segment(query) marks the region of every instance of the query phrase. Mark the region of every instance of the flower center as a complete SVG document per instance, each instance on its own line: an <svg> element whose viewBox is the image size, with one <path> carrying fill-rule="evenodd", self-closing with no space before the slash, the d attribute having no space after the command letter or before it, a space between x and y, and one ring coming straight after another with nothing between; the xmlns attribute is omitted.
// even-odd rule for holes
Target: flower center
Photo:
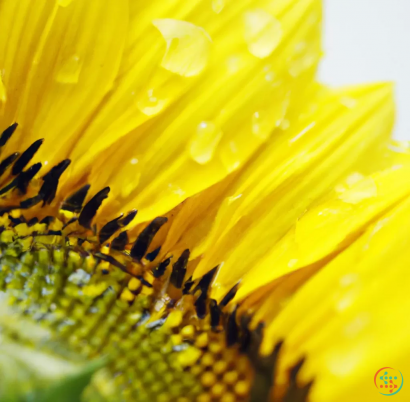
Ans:
<svg viewBox="0 0 410 402"><path fill-rule="evenodd" d="M39 180L35 177L42 165L37 163L24 170L42 143L37 141L21 154L13 154L0 162L0 288L19 312L49 328L56 338L87 359L106 355L109 360L107 367L95 376L93 386L87 392L92 394L93 390L108 400L173 402L240 401L269 401L279 347L269 357L258 356L263 327L250 331L248 317L237 315L237 307L231 303L238 287L233 287L219 304L209 297L209 290L218 266L196 281L190 279L189 250L182 251L180 255L159 257L160 247L152 249L153 238L167 222L167 217L157 217L139 232L135 241L130 242L126 228L137 215L135 209L110 221L99 228L94 222L97 211L111 190L107 186L85 202L90 186L85 185L61 201L55 201L59 179L71 162L65 159ZM305 401L310 384L301 388L296 384L297 366L290 379L285 401ZM0 147L6 143L15 129L14 124L0 136Z"/></svg>
<svg viewBox="0 0 410 402"><path fill-rule="evenodd" d="M57 338L65 340L72 350L78 352L86 358L101 356L110 356L108 367L115 386L104 391L115 394L106 396L115 398L119 393L130 400L153 401L196 400L244 401L248 398L254 372L249 359L244 353L246 345L243 337L239 339L240 330L235 320L236 310L224 316L213 301L201 320L196 310L201 310L201 295L209 278L194 286L186 286L180 299L174 300L159 291L161 279L152 276L153 284L142 278L138 278L114 267L108 261L91 254L83 248L76 250L77 246L61 245L61 236L46 230L44 234L37 235L41 222L31 226L16 221L1 233L1 255L0 287L22 313L52 329Z"/></svg>

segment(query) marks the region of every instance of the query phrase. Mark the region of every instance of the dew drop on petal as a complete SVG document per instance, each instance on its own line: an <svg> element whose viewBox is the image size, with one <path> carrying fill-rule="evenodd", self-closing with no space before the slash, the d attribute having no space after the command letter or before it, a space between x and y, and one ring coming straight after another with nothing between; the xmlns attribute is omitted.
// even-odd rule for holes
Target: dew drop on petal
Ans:
<svg viewBox="0 0 410 402"><path fill-rule="evenodd" d="M289 143L294 143L299 140L306 134L316 126L316 122L312 122L301 131L295 136L289 140Z"/></svg>
<svg viewBox="0 0 410 402"><path fill-rule="evenodd" d="M237 201L241 198L242 198L243 194L239 194L237 195L233 195L235 196L228 197L228 205L230 205Z"/></svg>
<svg viewBox="0 0 410 402"><path fill-rule="evenodd" d="M212 41L209 35L204 29L189 22L171 19L157 19L152 22L155 27L159 30L166 42L166 51L161 63L162 67L174 73L185 77L189 77L199 75L207 66L211 50L211 45Z"/></svg>
<svg viewBox="0 0 410 402"><path fill-rule="evenodd" d="M352 285L359 281L359 275L356 273L346 273L345 275L341 277L339 282L341 287L347 287Z"/></svg>
<svg viewBox="0 0 410 402"><path fill-rule="evenodd" d="M357 289L349 289L348 291L343 293L344 294L340 296L336 302L335 307L335 309L339 312L341 312L347 309L353 305L358 295L358 293Z"/></svg>
<svg viewBox="0 0 410 402"><path fill-rule="evenodd" d="M334 375L341 378L348 376L353 372L354 372L356 367L362 362L366 353L366 347L362 344L358 343L353 346L351 345L334 349L327 353L324 361L326 365L327 370Z"/></svg>
<svg viewBox="0 0 410 402"><path fill-rule="evenodd" d="M82 67L82 65L79 55L74 55L63 61L61 66L57 73L56 79L58 83L67 84L74 84L78 82Z"/></svg>
<svg viewBox="0 0 410 402"><path fill-rule="evenodd" d="M149 89L141 94L140 98L137 102L137 106L139 110L143 113L148 116L152 116L157 114L161 112L166 105L166 101L162 99L155 93L153 89Z"/></svg>
<svg viewBox="0 0 410 402"><path fill-rule="evenodd" d="M222 11L225 5L225 0L212 0L212 8L215 13L218 14Z"/></svg>
<svg viewBox="0 0 410 402"><path fill-rule="evenodd" d="M246 64L246 63L240 55L230 55L226 60L226 64L227 72L232 75L238 73Z"/></svg>
<svg viewBox="0 0 410 402"><path fill-rule="evenodd" d="M290 126L290 121L287 119L283 119L280 124L281 131L282 130L287 130Z"/></svg>
<svg viewBox="0 0 410 402"><path fill-rule="evenodd" d="M230 142L221 147L220 158L228 173L230 173L234 171L240 166L241 162L240 154L237 145L234 140Z"/></svg>
<svg viewBox="0 0 410 402"><path fill-rule="evenodd" d="M370 198L376 197L378 192L376 183L374 181L372 177L367 177L360 181L350 190L343 192L337 197L344 202L350 204L358 204Z"/></svg>
<svg viewBox="0 0 410 402"><path fill-rule="evenodd" d="M365 177L365 176L359 172L355 172L351 174L345 180L348 187L352 187L353 186L360 181L366 178Z"/></svg>
<svg viewBox="0 0 410 402"><path fill-rule="evenodd" d="M168 186L169 191L174 194L179 196L182 198L184 198L186 194L186 193L182 188L177 185L173 183L169 183Z"/></svg>
<svg viewBox="0 0 410 402"><path fill-rule="evenodd" d="M215 150L219 142L222 137L222 133L220 129L213 122L209 121L202 121L198 126L196 132L191 141L189 148L190 155L197 163L201 164L205 164L209 162L212 158Z"/></svg>
<svg viewBox="0 0 410 402"><path fill-rule="evenodd" d="M321 18L319 14L318 13L314 11L307 17L307 21L311 26L315 25L319 22Z"/></svg>
<svg viewBox="0 0 410 402"><path fill-rule="evenodd" d="M254 136L264 141L268 139L272 130L272 122L268 114L264 111L257 111L252 116L252 132Z"/></svg>
<svg viewBox="0 0 410 402"><path fill-rule="evenodd" d="M346 107L346 108L350 109L354 108L357 104L357 100L351 97L345 96L340 99L340 103Z"/></svg>
<svg viewBox="0 0 410 402"><path fill-rule="evenodd" d="M121 196L125 198L129 196L137 187L140 181L141 177L141 170L142 170L137 164L133 164L131 163L131 164L126 166L126 170L124 170L124 174L122 177L126 178L124 180L120 190Z"/></svg>
<svg viewBox="0 0 410 402"><path fill-rule="evenodd" d="M281 23L273 16L267 12L261 9L255 9L244 14L244 30L245 28L244 36L251 54L259 58L266 58L274 51L281 41L283 32L282 31Z"/></svg>
<svg viewBox="0 0 410 402"><path fill-rule="evenodd" d="M344 333L346 337L351 338L357 337L360 333L360 332L364 330L369 323L370 321L370 317L369 315L364 313L360 313L344 327Z"/></svg>
<svg viewBox="0 0 410 402"><path fill-rule="evenodd" d="M274 77L273 73L266 73L265 78L266 81L268 82L272 82L274 78Z"/></svg>
<svg viewBox="0 0 410 402"><path fill-rule="evenodd" d="M319 57L317 50L314 46L308 46L305 42L301 42L295 46L295 51L293 56L290 61L290 65L289 72L291 76L296 77L300 76L303 72L307 70L314 65L318 61Z"/></svg>

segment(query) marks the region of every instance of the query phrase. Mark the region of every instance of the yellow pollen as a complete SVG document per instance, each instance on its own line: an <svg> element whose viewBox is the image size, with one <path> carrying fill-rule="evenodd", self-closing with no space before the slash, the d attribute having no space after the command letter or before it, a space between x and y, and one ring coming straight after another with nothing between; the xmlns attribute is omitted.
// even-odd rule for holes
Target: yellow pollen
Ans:
<svg viewBox="0 0 410 402"><path fill-rule="evenodd" d="M210 353L211 352L215 354L221 353L223 349L223 347L220 343L212 342L209 346Z"/></svg>
<svg viewBox="0 0 410 402"><path fill-rule="evenodd" d="M213 366L213 365L215 362L214 355L208 352L204 354L201 360L201 364L206 367L208 367Z"/></svg>
<svg viewBox="0 0 410 402"><path fill-rule="evenodd" d="M224 374L223 379L224 383L231 385L235 384L238 379L238 373L235 371L229 371Z"/></svg>
<svg viewBox="0 0 410 402"><path fill-rule="evenodd" d="M193 325L189 325L184 327L183 327L181 331L181 334L184 339L194 339L195 337L195 329Z"/></svg>
<svg viewBox="0 0 410 402"><path fill-rule="evenodd" d="M220 398L224 393L226 389L224 384L218 382L218 383L214 385L211 389L211 394L216 398Z"/></svg>
<svg viewBox="0 0 410 402"><path fill-rule="evenodd" d="M186 367L194 365L198 359L199 359L202 354L202 351L192 346L190 346L185 350L184 350L178 354L178 359L181 366Z"/></svg>
<svg viewBox="0 0 410 402"><path fill-rule="evenodd" d="M174 310L176 311L172 311L167 318L165 325L166 328L175 328L181 325L183 318L183 312L178 310Z"/></svg>
<svg viewBox="0 0 410 402"><path fill-rule="evenodd" d="M132 291L136 291L141 285L141 281L140 280L136 278L132 278L129 282L128 284L128 288Z"/></svg>
<svg viewBox="0 0 410 402"><path fill-rule="evenodd" d="M209 394L200 394L202 395L198 396L197 401L198 402L211 402L212 398Z"/></svg>
<svg viewBox="0 0 410 402"><path fill-rule="evenodd" d="M135 295L128 289L124 289L124 290L121 295L121 299L125 301L130 302L134 300L135 299Z"/></svg>
<svg viewBox="0 0 410 402"><path fill-rule="evenodd" d="M222 402L236 402L236 396L234 394L230 393L226 393L222 396L221 401Z"/></svg>
<svg viewBox="0 0 410 402"><path fill-rule="evenodd" d="M223 374L226 370L228 366L227 362L223 360L220 360L216 362L213 368L213 371L217 374Z"/></svg>
<svg viewBox="0 0 410 402"><path fill-rule="evenodd" d="M207 332L203 332L197 336L195 342L195 346L199 347L200 348L204 348L208 345L209 339L208 333Z"/></svg>
<svg viewBox="0 0 410 402"><path fill-rule="evenodd" d="M245 396L249 393L250 387L250 383L245 381L238 381L234 387L234 389L235 393L239 396Z"/></svg>
<svg viewBox="0 0 410 402"><path fill-rule="evenodd" d="M212 387L215 383L216 381L216 377L214 373L207 371L209 372L205 372L201 377L201 381L203 386L208 388Z"/></svg>

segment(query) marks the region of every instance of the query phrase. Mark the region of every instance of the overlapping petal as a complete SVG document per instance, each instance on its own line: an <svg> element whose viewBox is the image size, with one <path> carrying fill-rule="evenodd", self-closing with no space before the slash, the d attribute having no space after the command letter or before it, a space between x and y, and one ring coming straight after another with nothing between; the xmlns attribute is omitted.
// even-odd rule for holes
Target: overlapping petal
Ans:
<svg viewBox="0 0 410 402"><path fill-rule="evenodd" d="M274 257L281 253L283 241L279 241L309 207L322 197L341 180L356 171L366 172L384 162L382 156L387 145L393 120L393 105L390 85L376 85L335 91L320 90L292 126L270 141L265 149L234 177L230 178L204 193L201 198L190 201L181 210L190 209L193 202L204 205L212 202L206 213L201 214L201 207L196 206L199 215L192 213L187 219L192 229L180 241L186 246L193 247L194 255L202 256L193 277L199 277L215 266L222 264L214 285L214 297L221 298L238 280L244 280L238 295L243 296L255 289L292 270L292 260L283 272ZM205 241L197 242L201 234L205 237ZM349 99L355 106L345 106ZM182 231L187 231L186 227L182 226ZM178 238L173 231L173 239Z"/></svg>
<svg viewBox="0 0 410 402"><path fill-rule="evenodd" d="M389 138L395 115L391 85L383 83L333 90L314 83L314 74L321 55L320 33L321 5L320 0L154 1L148 3L130 0L0 0L0 125L5 128L17 120L18 129L2 149L2 158L44 137L45 141L32 160L42 162L45 172L65 158L71 158L51 175L36 176L17 187L10 162L5 168L1 243L6 255L1 284L24 310L37 316L44 308L61 332L74 330L67 342L79 346L85 356L95 355L105 345L112 354L123 333L141 325L149 348L150 336L144 315L151 308L151 320L159 319L177 347L196 331L189 320L209 318L212 302L232 325L240 315L252 315L251 330L264 321L266 329L262 352L268 354L279 340L286 339L279 363L277 395L289 384L287 372L303 355L308 359L298 378L304 385L314 378L312 401L364 401L369 394L373 372L387 363L407 370L409 326L402 319L410 307L405 298L409 277L405 272L410 258L408 218L410 213L409 152L403 144L394 144ZM78 208L68 212L60 210L62 200L88 182L92 189ZM206 355L208 344L201 342L178 357L190 366ZM130 230L113 239L124 226L122 221L107 221L135 208L139 210ZM237 311L218 303L238 282ZM251 382L250 360L245 359L247 386L238 395L248 395ZM161 224L143 238L150 221L160 215ZM215 391L203 379L193 394ZM217 330L218 346L229 345L229 328L220 328L228 333L227 340ZM106 187L93 203L95 194L109 184L112 197L100 207L108 192ZM207 277L202 290L199 281L215 267L216 278ZM165 258L169 259L160 276L155 270ZM119 371L128 365L125 359L114 362ZM120 346L133 350L135 339ZM70 265L71 278L64 278L66 265ZM143 236L141 250L131 250ZM91 344L83 340L91 334L97 335ZM211 326L200 324L205 336ZM65 321L65 313L73 314L72 322ZM81 215L88 206L91 211L86 218ZM117 332L115 322L126 321ZM27 266L17 260L28 257ZM20 200L27 190L30 198Z"/></svg>
<svg viewBox="0 0 410 402"><path fill-rule="evenodd" d="M268 328L264 351L270 350L276 339L286 337L286 343L281 368L285 368L303 355L308 357L305 369L301 374L301 380L316 377L316 383L312 392L312 401L342 401L348 400L361 401L376 391L371 378L378 369L387 366L397 367L404 373L409 371L407 341L410 329L404 318L409 312L407 290L410 277L407 273L409 261L409 228L404 222L409 221L410 203L408 194L402 200L370 222L357 238L331 262L325 266L294 295ZM401 183L405 188L406 182L401 171L390 172L390 182ZM373 200L376 212L378 202ZM401 395L407 396L404 389ZM381 189L380 198L384 198ZM356 216L361 216L359 211Z"/></svg>
<svg viewBox="0 0 410 402"><path fill-rule="evenodd" d="M288 0L251 2L244 0L218 5L203 1L184 2L156 1L147 6L128 0L102 2L94 0L19 2L4 0L0 3L3 31L0 52L2 123L4 127L16 121L20 127L8 147L14 149L17 142L27 146L39 137L46 139L36 158L52 165L67 157L74 160L65 191L90 181L98 189L110 184L116 201L105 210L106 214L138 205L140 212L136 220L142 223L168 211L185 199L216 183L243 165L267 140L284 120L290 105L298 102L298 96L312 79L321 54L320 33L321 3L317 0L295 2ZM108 162L112 169L102 169Z"/></svg>

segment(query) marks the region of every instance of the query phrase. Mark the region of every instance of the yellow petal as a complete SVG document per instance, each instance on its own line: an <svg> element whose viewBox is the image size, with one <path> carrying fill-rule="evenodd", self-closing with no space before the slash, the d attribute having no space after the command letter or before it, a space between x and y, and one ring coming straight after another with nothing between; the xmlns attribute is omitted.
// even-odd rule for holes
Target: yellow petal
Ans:
<svg viewBox="0 0 410 402"><path fill-rule="evenodd" d="M161 63L162 67L172 72L185 77L189 77L199 75L207 65L210 56L211 38L205 30L189 22L170 19L159 19L153 21L153 25L160 31L166 42L167 48Z"/></svg>
<svg viewBox="0 0 410 402"><path fill-rule="evenodd" d="M331 258L336 253L349 245L366 230L367 226L410 193L410 188L405 179L410 173L410 166L406 165L375 174L360 181L350 189L335 198L309 210L296 224L267 256L263 258L261 262L244 277L245 287L239 293L238 297L244 296L258 287L267 283L286 273L321 262L325 263L327 257ZM253 280L253 276L257 278L264 272L263 279ZM267 269L263 267L273 267Z"/></svg>
<svg viewBox="0 0 410 402"><path fill-rule="evenodd" d="M275 16L282 23L283 39L267 58L261 60L250 53L243 32L243 14L246 2L232 3L216 16L208 3L200 2L196 10L206 10L205 16L195 12L186 21L196 26L188 25L190 29L203 35L204 30L212 37L211 52L207 66L198 77L185 77L157 67L150 83L138 81L155 101L164 100L164 108L155 112L145 125L141 119L136 128L107 149L93 161L92 166L82 165L85 171L92 169L89 178L98 187L110 184L116 204L107 205L105 215L121 206L126 210L132 205L138 205L139 211L137 222L147 221L170 210L187 198L211 186L242 166L269 137L285 116L289 105L300 101L297 94L310 83L320 56L320 31L317 24L307 21L306 17L314 14L320 20L320 1L306 0L296 3L287 0L268 5L265 11ZM85 134L73 155L90 150L91 131ZM107 159L120 166L106 174L100 174ZM105 147L122 134L114 136L111 130L102 134ZM293 76L288 71L302 59L306 61L299 73ZM151 26L163 47L162 57L166 51L164 40L156 28ZM296 46L303 40L310 45L301 50ZM91 148L91 154L102 147L101 143ZM214 16L207 18L208 12L212 12ZM93 124L100 124L99 116ZM157 91L156 85L162 86Z"/></svg>
<svg viewBox="0 0 410 402"><path fill-rule="evenodd" d="M60 4L50 1L26 1L18 2L3 0L1 4L1 23L4 28L1 41L8 44L0 43L0 70L5 70L4 82L8 95L5 116L6 121L16 120L19 124L19 135L14 135L7 145L15 150L17 144L23 148L38 138L46 137L45 141L37 156L38 160L56 163L67 157L89 120L95 112L103 98L111 88L118 71L127 32L128 14L128 1L124 0L103 2L96 0L85 1L75 0L68 4ZM18 38L23 38L20 45Z"/></svg>
<svg viewBox="0 0 410 402"><path fill-rule="evenodd" d="M7 97L6 90L3 83L3 79L2 78L0 73L0 102L1 106L0 106L1 108L6 101Z"/></svg>
<svg viewBox="0 0 410 402"><path fill-rule="evenodd" d="M410 313L410 304L407 297L410 278L407 267L410 261L409 237L410 233L409 225L404 224L410 217L410 199L408 198L369 227L359 239L319 272L302 287L268 328L264 351L270 350L276 339L285 338L286 342L281 366L281 370L293 363L303 355L307 355L307 363L302 373L301 381L314 377L316 381L312 393L312 401L361 401L376 391L372 378L378 369L388 366L401 371L405 376L410 370L408 359L410 351L406 340L410 333L410 326L404 318ZM407 394L403 391L400 395L405 398Z"/></svg>
<svg viewBox="0 0 410 402"><path fill-rule="evenodd" d="M323 195L343 177L356 169L368 169L380 153L381 144L386 145L393 121L393 106L390 85L375 85L322 94L321 91L301 115L300 121L273 140L269 145L237 178L230 191L232 196L226 199L219 211L207 243L207 250L195 273L195 277L199 277L218 264L224 263L215 282L214 296L220 298L240 279L244 279L239 294L243 296L257 287L268 283L275 278L275 259L269 260L269 256L275 251L275 245L301 215L310 204ZM348 108L341 103L348 96L356 100L356 107ZM368 157L371 162L360 162L360 157Z"/></svg>
<svg viewBox="0 0 410 402"><path fill-rule="evenodd" d="M0 3L0 19L3 33L0 38L0 69L2 78L3 92L12 95L8 97L7 102L0 110L0 117L5 121L4 126L12 124L22 93L22 83L25 83L29 71L33 60L37 45L39 44L44 30L47 23L57 8L55 2L44 0L40 0L35 3L29 0L24 0L17 2L10 0L2 0Z"/></svg>
<svg viewBox="0 0 410 402"><path fill-rule="evenodd" d="M282 32L281 23L271 14L262 9L255 9L244 14L245 34L245 38L248 44L249 51L257 57L262 58L268 57L279 44L282 38Z"/></svg>

